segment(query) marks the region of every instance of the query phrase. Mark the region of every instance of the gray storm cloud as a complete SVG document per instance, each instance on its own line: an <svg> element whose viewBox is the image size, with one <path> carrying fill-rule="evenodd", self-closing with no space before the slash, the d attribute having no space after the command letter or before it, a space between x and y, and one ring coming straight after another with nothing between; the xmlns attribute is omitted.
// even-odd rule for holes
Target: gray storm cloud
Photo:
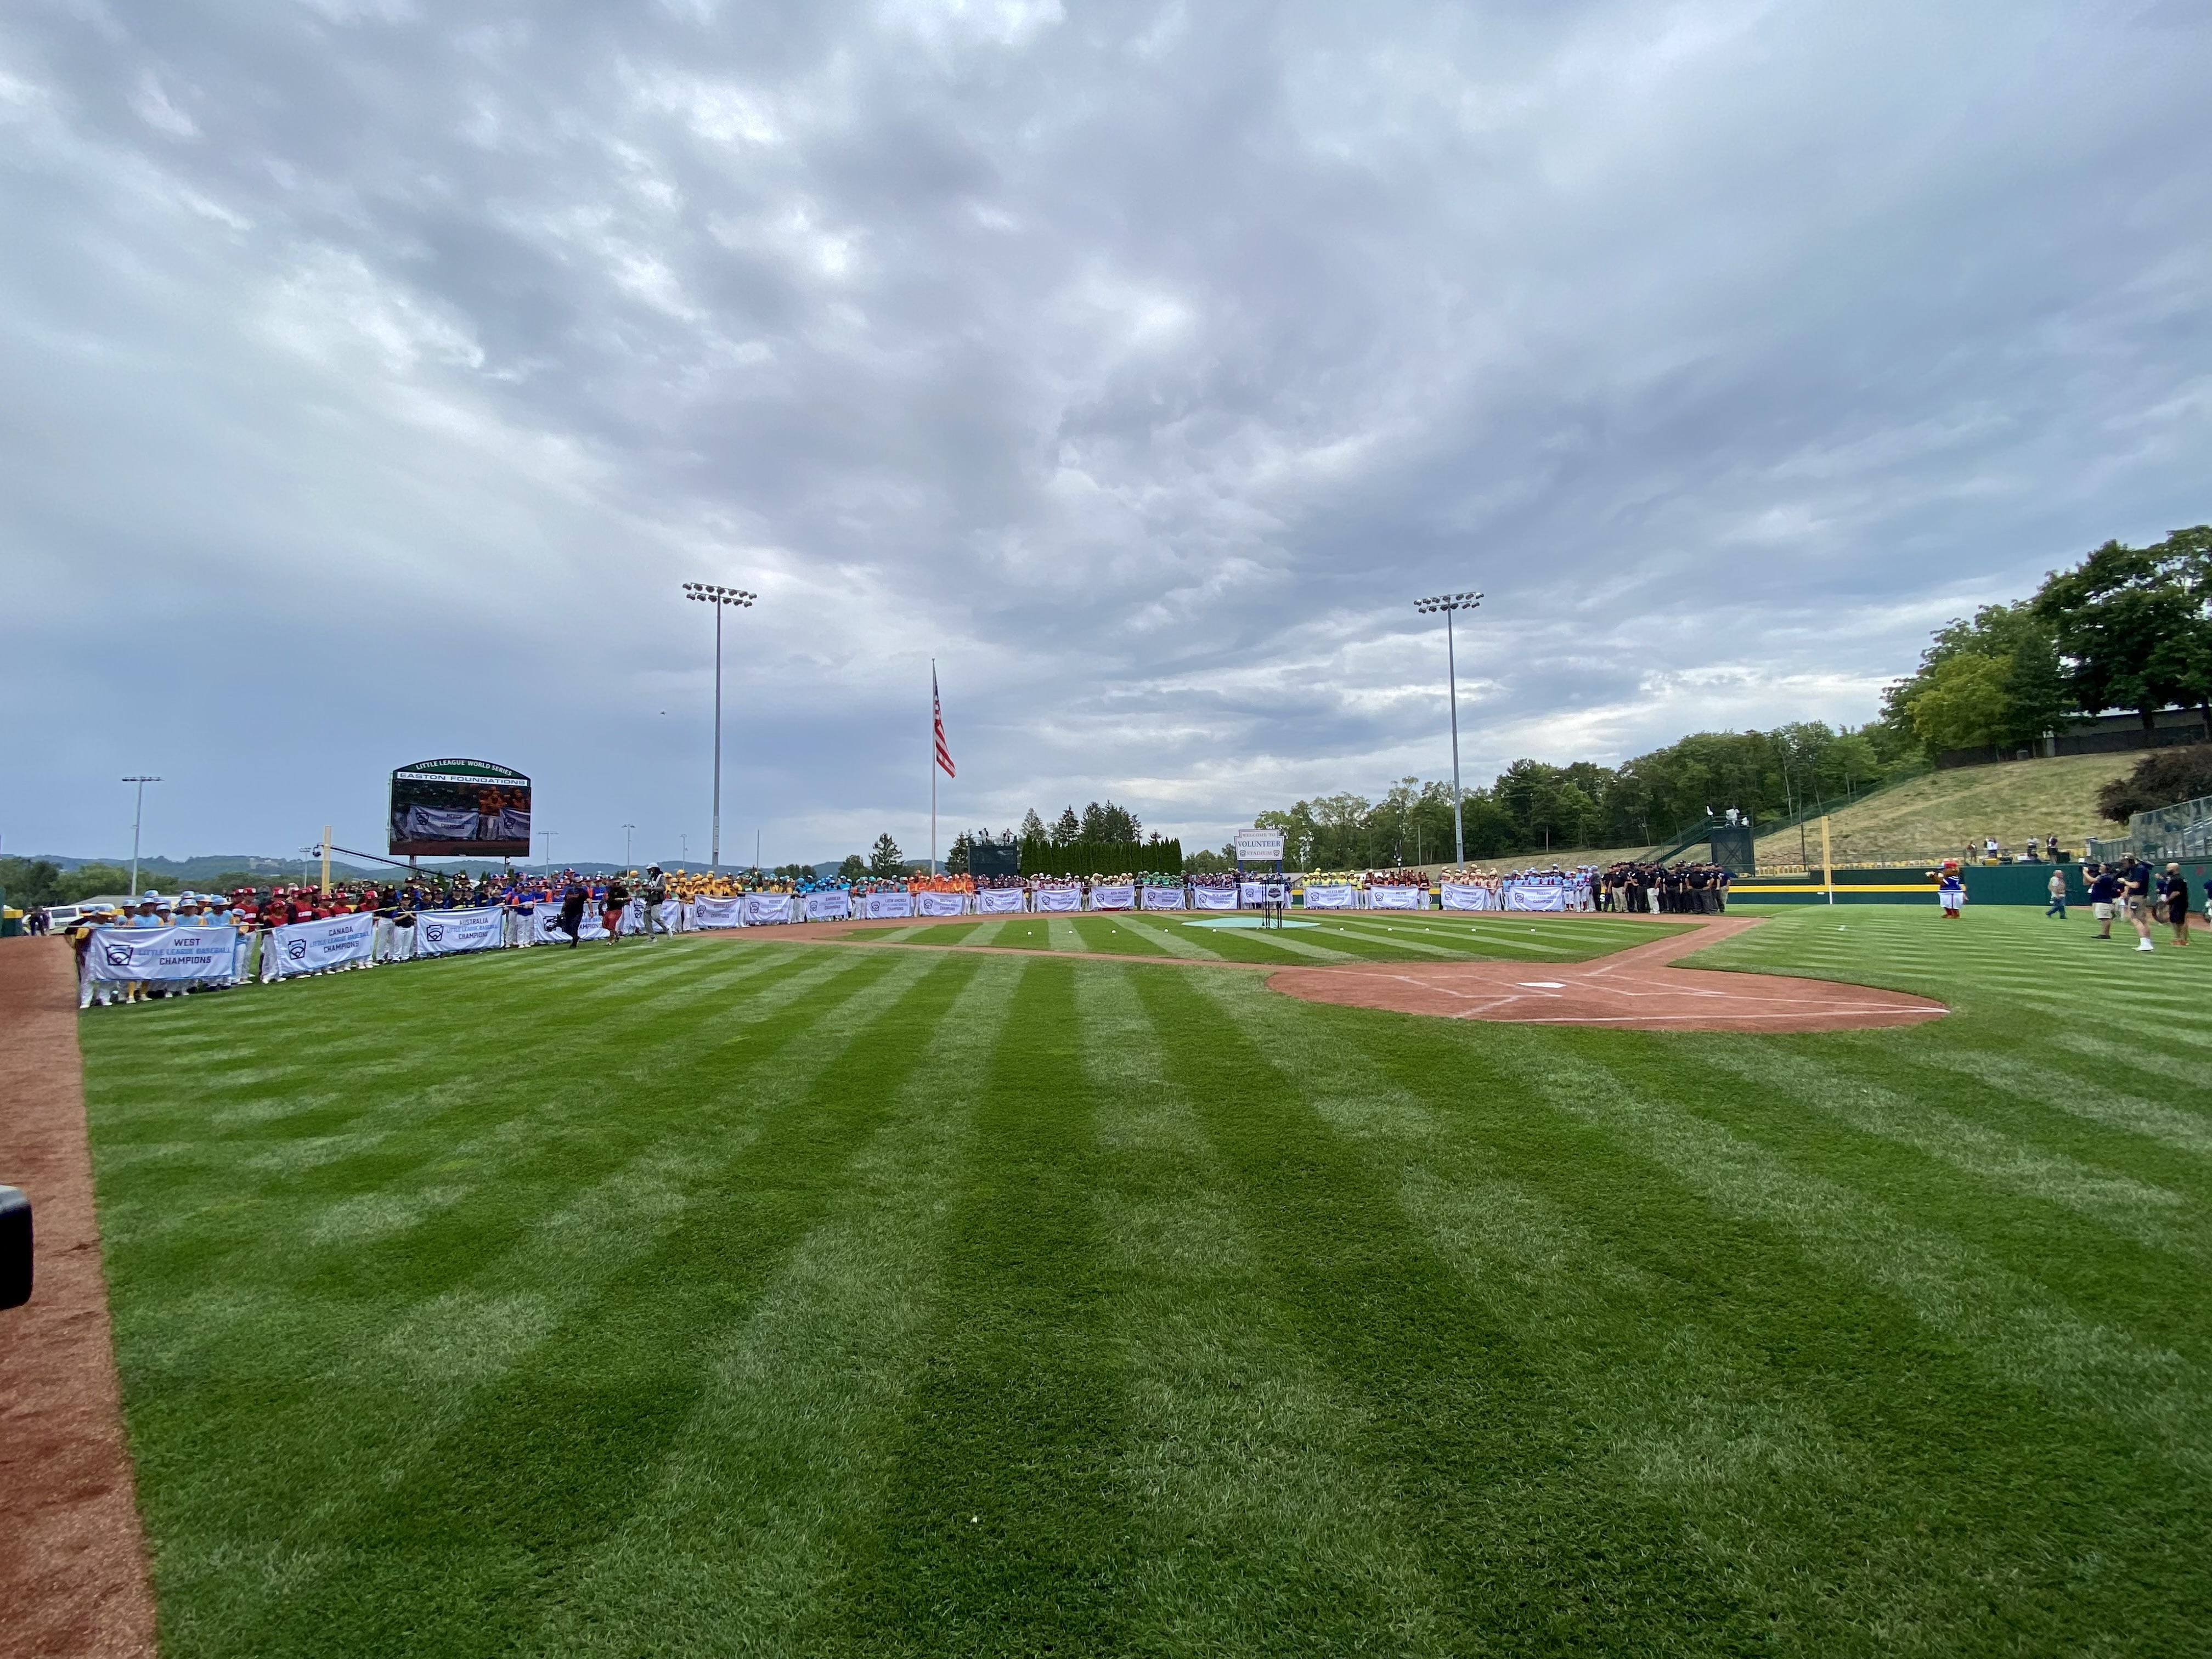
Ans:
<svg viewBox="0 0 2212 1659"><path fill-rule="evenodd" d="M841 5L427 6L326 3L277 7L28 5L0 19L0 370L13 642L1 667L18 734L5 825L8 850L113 851L128 831L122 772L161 771L152 840L163 851L277 849L319 832L374 838L386 770L433 754L483 755L531 772L564 857L704 844L708 633L680 580L738 581L763 596L731 629L726 843L790 859L926 836L928 659L938 659L961 778L945 791L948 826L1110 794L1200 842L1291 794L1444 770L1441 641L1409 601L1439 586L1488 592L1461 644L1471 774L1519 755L1612 759L1698 727L1864 717L1931 626L2094 545L2203 520L2212 415L2201 82L2212 19L2197 7Z"/></svg>

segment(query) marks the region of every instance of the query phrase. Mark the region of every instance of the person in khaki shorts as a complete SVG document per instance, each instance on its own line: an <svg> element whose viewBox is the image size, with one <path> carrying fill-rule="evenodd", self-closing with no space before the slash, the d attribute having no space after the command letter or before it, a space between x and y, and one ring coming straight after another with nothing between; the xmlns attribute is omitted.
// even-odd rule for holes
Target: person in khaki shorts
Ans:
<svg viewBox="0 0 2212 1659"><path fill-rule="evenodd" d="M2091 882L2088 890L2094 915L2100 925L2096 938L2106 940L2111 939L2111 926L2121 890L2121 884L2117 875L2108 866L2101 868Z"/></svg>
<svg viewBox="0 0 2212 1659"><path fill-rule="evenodd" d="M2046 884L2050 900L2045 914L2047 917L2054 916L2062 921L2065 919L2067 902L2067 879L2063 869L2055 869L2051 875Z"/></svg>

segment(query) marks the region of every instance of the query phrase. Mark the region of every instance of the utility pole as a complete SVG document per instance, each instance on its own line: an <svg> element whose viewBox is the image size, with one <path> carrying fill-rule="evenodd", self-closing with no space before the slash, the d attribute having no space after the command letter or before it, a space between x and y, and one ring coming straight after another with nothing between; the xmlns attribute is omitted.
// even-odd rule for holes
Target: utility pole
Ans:
<svg viewBox="0 0 2212 1659"><path fill-rule="evenodd" d="M757 594L717 585L686 582L683 586L687 599L713 605L715 617L713 795L710 857L710 869L719 871L720 797L721 763L722 654L722 613L726 607L748 608L755 603Z"/></svg>
<svg viewBox="0 0 2212 1659"><path fill-rule="evenodd" d="M1462 783L1456 716L1455 662L1452 616L1459 610L1478 608L1485 595L1478 592L1465 592L1432 596L1416 602L1416 611L1424 614L1443 613L1447 620L1448 684L1453 763L1455 853L1457 866L1465 866Z"/></svg>
<svg viewBox="0 0 2212 1659"><path fill-rule="evenodd" d="M625 830L625 855L623 866L626 871L631 867L632 859L632 836L636 825L626 823L621 826Z"/></svg>
<svg viewBox="0 0 2212 1659"><path fill-rule="evenodd" d="M164 781L158 776L133 775L120 781L136 785L136 803L134 808L134 824L130 884L131 895L135 900L138 893L138 876L143 817L143 787L147 783Z"/></svg>

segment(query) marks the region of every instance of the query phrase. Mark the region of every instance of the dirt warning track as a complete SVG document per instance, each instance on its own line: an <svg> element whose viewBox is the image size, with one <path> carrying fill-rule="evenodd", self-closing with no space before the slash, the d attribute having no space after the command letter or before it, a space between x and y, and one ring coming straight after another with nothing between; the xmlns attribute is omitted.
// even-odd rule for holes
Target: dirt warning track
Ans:
<svg viewBox="0 0 2212 1659"><path fill-rule="evenodd" d="M77 1042L74 960L65 940L14 939L0 944L0 1050L9 1056L9 1075L0 1097L0 1182L26 1191L34 1206L35 1254L33 1297L25 1307L0 1311L0 1648L12 1659L69 1656L150 1659L155 1651L154 1605L120 1412L95 1214Z"/></svg>
<svg viewBox="0 0 2212 1659"><path fill-rule="evenodd" d="M1692 933L1676 934L1584 963L1539 966L1524 963L1376 964L1284 969L1269 976L1269 988L1306 1000L1455 1018L1661 1030L1786 1032L1828 1031L1921 1024L1948 1012L1942 1004L1916 995L1853 984L1771 975L1674 968L1672 961L1759 923L1752 918L1702 921Z"/></svg>

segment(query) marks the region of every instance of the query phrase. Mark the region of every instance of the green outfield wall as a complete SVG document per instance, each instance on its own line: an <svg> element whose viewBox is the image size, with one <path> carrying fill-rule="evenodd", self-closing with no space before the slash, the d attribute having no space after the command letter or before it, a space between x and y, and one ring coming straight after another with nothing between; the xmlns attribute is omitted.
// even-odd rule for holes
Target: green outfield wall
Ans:
<svg viewBox="0 0 2212 1659"><path fill-rule="evenodd" d="M1835 903L1934 903L1936 884L1932 863L1925 871L1905 868L1838 867L1832 872ZM2045 906L2049 902L2048 881L2054 866L2045 864L1967 866L1962 870L1970 903ZM1820 871L1739 877L1730 884L1730 905L1778 903L1826 903L1829 896ZM2066 875L2069 905L2088 902L2081 864L2070 863L2055 866ZM2203 882L2212 872L2212 862L2185 861L2198 912L2203 908Z"/></svg>

